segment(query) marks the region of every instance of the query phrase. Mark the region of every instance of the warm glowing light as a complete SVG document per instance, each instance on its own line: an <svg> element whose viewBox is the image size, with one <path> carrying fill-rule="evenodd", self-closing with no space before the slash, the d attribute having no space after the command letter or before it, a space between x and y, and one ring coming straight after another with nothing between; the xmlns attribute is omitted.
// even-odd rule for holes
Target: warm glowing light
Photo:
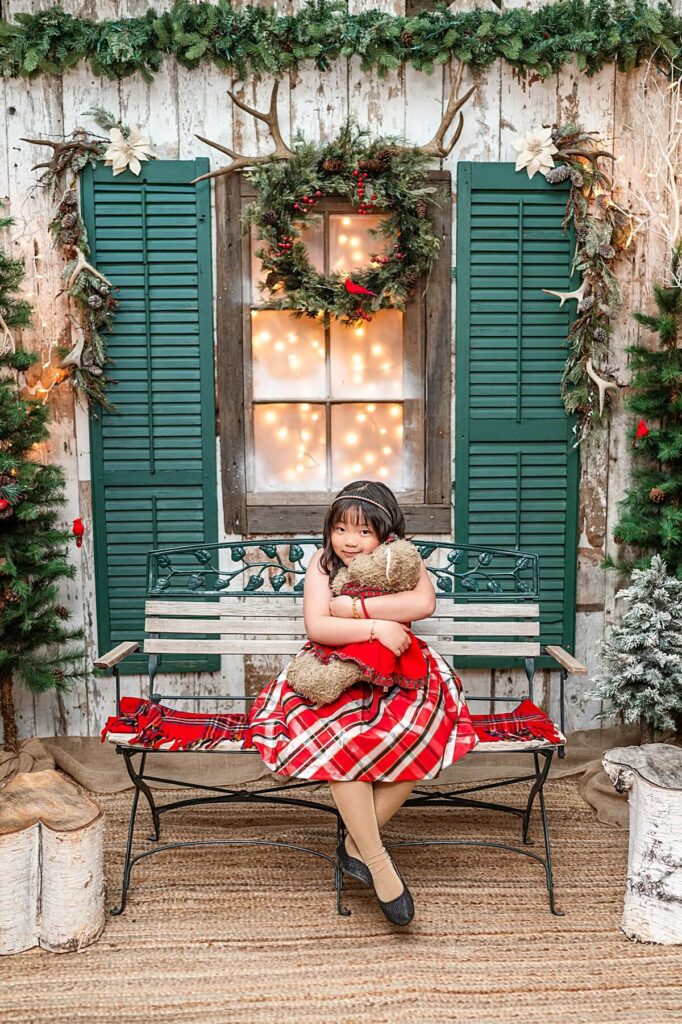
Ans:
<svg viewBox="0 0 682 1024"><path fill-rule="evenodd" d="M319 419L319 413L313 413L311 416L311 420L315 422Z"/></svg>
<svg viewBox="0 0 682 1024"><path fill-rule="evenodd" d="M358 236L352 236L350 240L350 243L352 246L357 248L360 244L360 240Z"/></svg>
<svg viewBox="0 0 682 1024"><path fill-rule="evenodd" d="M384 350L382 345L376 343L371 346L371 350L372 354L378 356L382 354Z"/></svg>
<svg viewBox="0 0 682 1024"><path fill-rule="evenodd" d="M275 350L280 352L285 351L286 346L284 342L282 341L277 341L274 346Z"/></svg>
<svg viewBox="0 0 682 1024"><path fill-rule="evenodd" d="M401 412L401 407L396 405L390 407L390 415L394 417L399 416Z"/></svg>
<svg viewBox="0 0 682 1024"><path fill-rule="evenodd" d="M401 437L402 437L403 433L403 425L398 425L400 426L396 427L395 432L396 436Z"/></svg>
<svg viewBox="0 0 682 1024"><path fill-rule="evenodd" d="M272 337L271 332L263 330L259 332L257 336L259 341L264 341L262 342L270 341Z"/></svg>
<svg viewBox="0 0 682 1024"><path fill-rule="evenodd" d="M381 467L378 472L380 477L385 477L389 475L389 470L385 467Z"/></svg>
<svg viewBox="0 0 682 1024"><path fill-rule="evenodd" d="M350 226L352 222L351 218L348 216L344 216L342 219L342 224L345 226Z"/></svg>
<svg viewBox="0 0 682 1024"><path fill-rule="evenodd" d="M346 436L346 443L349 445L356 445L359 439L357 433L349 432Z"/></svg>
<svg viewBox="0 0 682 1024"><path fill-rule="evenodd" d="M380 431L379 431L381 435L384 435L388 433L387 428L380 428Z"/></svg>
<svg viewBox="0 0 682 1024"><path fill-rule="evenodd" d="M320 347L320 343L316 340L313 340L312 343L311 342L313 348L317 349Z"/></svg>
<svg viewBox="0 0 682 1024"><path fill-rule="evenodd" d="M301 403L299 407L301 411L306 412L310 410L310 404L308 403Z"/></svg>
<svg viewBox="0 0 682 1024"><path fill-rule="evenodd" d="M392 454L392 448L389 446L384 446L382 449L383 454L388 455Z"/></svg>
<svg viewBox="0 0 682 1024"><path fill-rule="evenodd" d="M289 342L297 342L298 340L298 336L297 334L293 332L289 332L287 337L288 337Z"/></svg>
<svg viewBox="0 0 682 1024"><path fill-rule="evenodd" d="M359 337L363 337L365 334L365 329L362 327L358 327L354 329L354 334Z"/></svg>
<svg viewBox="0 0 682 1024"><path fill-rule="evenodd" d="M299 462L296 466L296 473L300 473L304 472L305 467L300 463Z"/></svg>
<svg viewBox="0 0 682 1024"><path fill-rule="evenodd" d="M355 251L351 254L353 261L358 264L364 262L364 253Z"/></svg>
<svg viewBox="0 0 682 1024"><path fill-rule="evenodd" d="M295 355L289 355L288 360L289 364L292 369L297 369L300 365L300 359Z"/></svg>
<svg viewBox="0 0 682 1024"><path fill-rule="evenodd" d="M301 437L304 442L306 442L310 441L311 437L311 432L307 430L302 430L301 433Z"/></svg>
<svg viewBox="0 0 682 1024"><path fill-rule="evenodd" d="M348 240L348 236L344 234L340 234L342 235L339 235L338 240L340 244L346 244Z"/></svg>
<svg viewBox="0 0 682 1024"><path fill-rule="evenodd" d="M387 362L381 365L383 366L381 367L384 372L389 372L392 368L392 364L389 362ZM392 413L390 414L394 415L396 414Z"/></svg>
<svg viewBox="0 0 682 1024"><path fill-rule="evenodd" d="M376 405L372 404L371 404L367 406L367 408L368 412L373 413L376 411Z"/></svg>
<svg viewBox="0 0 682 1024"><path fill-rule="evenodd" d="M353 464L352 468L354 473L358 473L362 472L363 466L362 468L362 464L358 462L358 463Z"/></svg>
<svg viewBox="0 0 682 1024"><path fill-rule="evenodd" d="M356 420L361 423L362 423L366 422L367 418L366 414L362 413L361 413L356 416Z"/></svg>
<svg viewBox="0 0 682 1024"><path fill-rule="evenodd" d="M277 418L275 413L271 411L266 412L264 417L267 423L275 423Z"/></svg>
<svg viewBox="0 0 682 1024"><path fill-rule="evenodd" d="M288 429L283 426L277 432L277 437L281 440L285 440L288 435Z"/></svg>
<svg viewBox="0 0 682 1024"><path fill-rule="evenodd" d="M376 455L372 452L370 452L365 455L365 464L372 465L376 462Z"/></svg>

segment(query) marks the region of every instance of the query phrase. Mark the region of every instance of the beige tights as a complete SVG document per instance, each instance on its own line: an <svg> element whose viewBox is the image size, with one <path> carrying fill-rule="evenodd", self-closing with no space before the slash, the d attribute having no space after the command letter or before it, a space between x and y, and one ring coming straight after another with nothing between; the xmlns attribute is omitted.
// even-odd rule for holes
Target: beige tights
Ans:
<svg viewBox="0 0 682 1024"><path fill-rule="evenodd" d="M409 795L414 785L413 781L391 783L349 782L329 782L332 796L349 833L346 843L346 848L349 855L361 858L370 870L377 894L384 902L397 898L402 892L403 884L393 868L389 855L383 845L379 830L397 812Z"/></svg>

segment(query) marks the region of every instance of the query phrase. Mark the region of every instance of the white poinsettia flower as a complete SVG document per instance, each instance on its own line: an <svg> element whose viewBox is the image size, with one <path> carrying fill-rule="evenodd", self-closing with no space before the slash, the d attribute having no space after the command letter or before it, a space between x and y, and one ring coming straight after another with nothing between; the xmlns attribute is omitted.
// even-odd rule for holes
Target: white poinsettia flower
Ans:
<svg viewBox="0 0 682 1024"><path fill-rule="evenodd" d="M131 128L127 139L119 128L110 128L110 143L104 154L105 164L112 167L114 176L128 169L138 176L142 168L140 161L147 160L155 155L151 149L149 139L143 136L139 128Z"/></svg>
<svg viewBox="0 0 682 1024"><path fill-rule="evenodd" d="M519 154L514 168L518 171L526 168L529 178L533 177L535 173L539 171L545 173L554 166L552 155L558 151L552 140L552 127L536 129L512 141Z"/></svg>

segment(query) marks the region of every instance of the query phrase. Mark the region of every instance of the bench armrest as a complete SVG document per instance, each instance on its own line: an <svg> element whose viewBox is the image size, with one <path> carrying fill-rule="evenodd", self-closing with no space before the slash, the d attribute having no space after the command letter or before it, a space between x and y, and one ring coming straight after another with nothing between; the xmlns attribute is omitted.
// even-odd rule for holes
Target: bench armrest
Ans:
<svg viewBox="0 0 682 1024"><path fill-rule="evenodd" d="M139 650L139 642L133 641L127 641L119 644L109 652L94 661L94 667L103 669L112 668L117 665L129 655Z"/></svg>
<svg viewBox="0 0 682 1024"><path fill-rule="evenodd" d="M548 644L545 648L546 653L552 657L567 671L574 674L587 675L589 670L583 664L579 662L570 654L561 647Z"/></svg>

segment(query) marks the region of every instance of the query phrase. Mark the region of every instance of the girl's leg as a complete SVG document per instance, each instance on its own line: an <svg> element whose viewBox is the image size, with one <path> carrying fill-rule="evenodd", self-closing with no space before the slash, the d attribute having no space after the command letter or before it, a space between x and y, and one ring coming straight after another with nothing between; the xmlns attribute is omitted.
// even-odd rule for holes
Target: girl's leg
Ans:
<svg viewBox="0 0 682 1024"><path fill-rule="evenodd" d="M375 810L372 782L329 782L330 788L335 803L361 857L371 873L377 895L384 903L396 899L403 892L403 884L393 867L390 857L383 845L379 831Z"/></svg>
<svg viewBox="0 0 682 1024"><path fill-rule="evenodd" d="M381 829L397 812L410 795L415 784L416 780L407 780L395 782L373 782L373 795L375 812L378 828ZM361 857L361 856L351 834L346 840L346 850L351 857Z"/></svg>

